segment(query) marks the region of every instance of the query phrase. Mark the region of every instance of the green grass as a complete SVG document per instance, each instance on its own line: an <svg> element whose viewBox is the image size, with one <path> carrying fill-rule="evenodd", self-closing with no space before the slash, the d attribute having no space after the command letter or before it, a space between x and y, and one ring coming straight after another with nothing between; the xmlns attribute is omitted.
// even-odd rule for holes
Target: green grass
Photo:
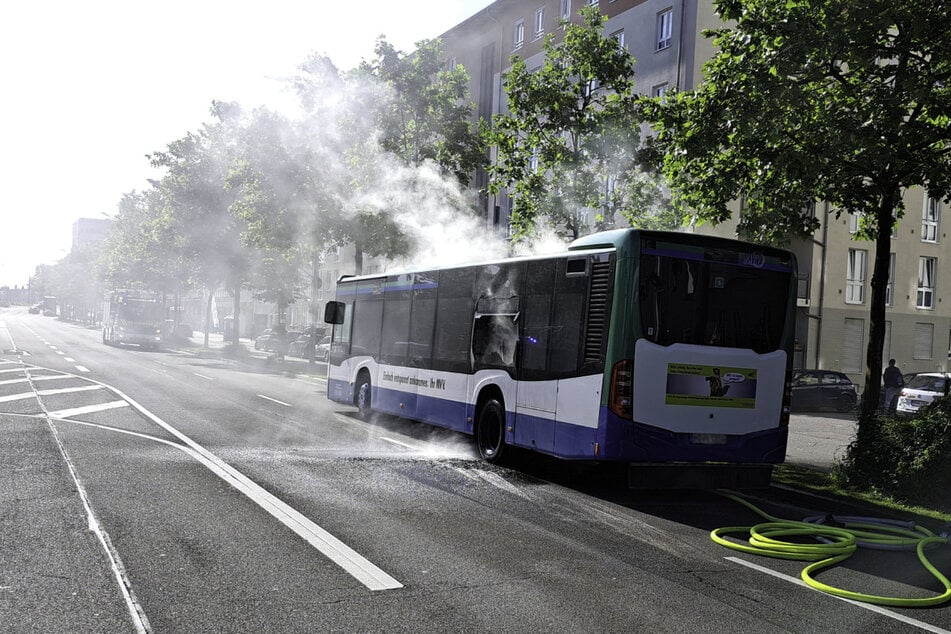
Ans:
<svg viewBox="0 0 951 634"><path fill-rule="evenodd" d="M773 472L773 482L796 489L808 491L824 496L849 500L857 500L880 509L882 513L895 512L909 513L942 521L951 521L951 513L939 510L904 504L893 499L873 492L862 492L844 489L836 484L829 473L796 465L781 464L775 466Z"/></svg>

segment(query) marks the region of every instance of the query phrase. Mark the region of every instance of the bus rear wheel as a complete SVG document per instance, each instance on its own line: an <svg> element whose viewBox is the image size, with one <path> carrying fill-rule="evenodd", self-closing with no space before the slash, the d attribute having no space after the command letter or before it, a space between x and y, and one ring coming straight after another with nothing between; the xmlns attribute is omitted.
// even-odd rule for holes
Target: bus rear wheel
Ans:
<svg viewBox="0 0 951 634"><path fill-rule="evenodd" d="M358 409L361 418L366 419L370 416L371 410L371 397L372 391L370 379L365 373L359 376L355 399L355 404Z"/></svg>
<svg viewBox="0 0 951 634"><path fill-rule="evenodd" d="M503 460L505 453L505 411L503 406L497 399L493 398L484 403L479 415L475 433L480 456L485 460L491 463L498 463Z"/></svg>

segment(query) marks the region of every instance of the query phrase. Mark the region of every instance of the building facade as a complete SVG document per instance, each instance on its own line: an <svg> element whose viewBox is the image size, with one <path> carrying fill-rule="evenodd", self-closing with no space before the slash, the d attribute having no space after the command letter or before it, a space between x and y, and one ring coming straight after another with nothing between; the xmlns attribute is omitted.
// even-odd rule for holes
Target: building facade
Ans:
<svg viewBox="0 0 951 634"><path fill-rule="evenodd" d="M722 26L711 0L498 0L440 36L448 65L463 64L469 76L471 93L478 117L489 120L506 106L502 76L510 67L511 55L521 56L529 69L543 64L542 40L549 33L560 34L563 17L579 23L578 12L583 5L596 4L607 17L605 33L613 36L636 58L636 81L641 94L661 97L667 90L692 90L702 81L702 63L711 58L715 49L701 31ZM800 278L795 367L832 369L847 373L859 386L864 382L864 360L869 327L870 284L875 244L854 239L859 218L845 214L838 216L822 203L815 210L821 224L811 240L798 242L791 247L799 258ZM941 274L951 259L951 246L946 235L948 208L919 188L912 188L905 196L906 212L894 232L889 281L886 334L883 359L895 358L903 372L948 371L951 354L951 274ZM483 214L488 227L506 234L511 201L503 194L483 197ZM727 222L715 227L705 225L692 230L735 237L736 222ZM485 188L488 176L482 171L474 176L474 187Z"/></svg>

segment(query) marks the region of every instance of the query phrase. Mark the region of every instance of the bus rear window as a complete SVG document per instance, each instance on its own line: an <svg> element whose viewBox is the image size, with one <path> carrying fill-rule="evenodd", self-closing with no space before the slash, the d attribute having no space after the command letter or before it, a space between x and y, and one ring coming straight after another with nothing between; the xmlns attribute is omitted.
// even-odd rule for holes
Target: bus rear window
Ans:
<svg viewBox="0 0 951 634"><path fill-rule="evenodd" d="M789 271L769 267L757 268L721 260L708 260L694 256L680 257L676 254L656 253L641 253L639 284L641 335L662 346L678 343L750 349L760 353L781 349L789 292Z"/></svg>

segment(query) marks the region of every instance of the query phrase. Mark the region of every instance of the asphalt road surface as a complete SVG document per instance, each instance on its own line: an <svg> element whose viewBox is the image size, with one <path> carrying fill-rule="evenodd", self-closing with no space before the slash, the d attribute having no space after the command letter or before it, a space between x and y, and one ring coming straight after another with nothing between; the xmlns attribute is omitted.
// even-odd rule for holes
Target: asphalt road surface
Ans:
<svg viewBox="0 0 951 634"><path fill-rule="evenodd" d="M951 629L949 609L879 608L847 602L804 587L798 582L803 563L740 554L715 545L708 536L712 528L761 522L751 511L710 491L630 491L617 471L522 455L511 469L480 462L469 437L391 418L360 421L351 408L327 401L320 364L311 372L228 360L185 350L142 351L103 346L99 332L13 308L0 311L0 632L299 632L340 631L675 632L903 632ZM823 579L863 592L914 597L941 593L911 553L860 553ZM793 418L789 461L828 467L835 452L849 442L852 420L835 416ZM766 511L790 519L841 510L826 500L771 488L753 500ZM938 569L951 572L951 547L931 557Z"/></svg>

